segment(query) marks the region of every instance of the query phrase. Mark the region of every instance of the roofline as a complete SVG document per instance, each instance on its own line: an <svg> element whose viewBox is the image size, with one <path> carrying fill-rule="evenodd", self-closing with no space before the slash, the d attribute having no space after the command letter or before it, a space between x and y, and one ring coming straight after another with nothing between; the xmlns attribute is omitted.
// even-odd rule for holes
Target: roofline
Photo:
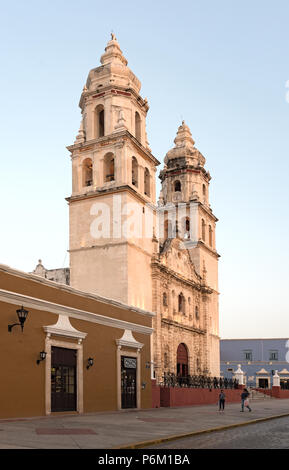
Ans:
<svg viewBox="0 0 289 470"><path fill-rule="evenodd" d="M256 340L260 341L267 340L289 340L289 334L288 337L283 338L277 337L279 338L274 337L276 338L230 338L222 339L221 337L220 341L251 341Z"/></svg>
<svg viewBox="0 0 289 470"><path fill-rule="evenodd" d="M142 315L153 317L156 315L154 312L148 311L128 304L95 294L79 290L75 288L59 282L52 281L37 275L18 270L7 265L0 264L0 272L2 272L20 277L22 278L31 280L50 287L57 288L66 292L78 295L92 300L96 300L105 304L109 304L117 307L124 310L129 310Z"/></svg>

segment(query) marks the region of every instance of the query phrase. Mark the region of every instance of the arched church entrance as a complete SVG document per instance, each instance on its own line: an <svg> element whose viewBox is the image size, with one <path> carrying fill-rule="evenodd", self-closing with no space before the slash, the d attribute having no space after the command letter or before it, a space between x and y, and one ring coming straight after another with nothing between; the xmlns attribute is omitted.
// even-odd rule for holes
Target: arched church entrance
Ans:
<svg viewBox="0 0 289 470"><path fill-rule="evenodd" d="M177 376L184 377L188 376L188 351L186 346L184 343L180 343L177 350Z"/></svg>

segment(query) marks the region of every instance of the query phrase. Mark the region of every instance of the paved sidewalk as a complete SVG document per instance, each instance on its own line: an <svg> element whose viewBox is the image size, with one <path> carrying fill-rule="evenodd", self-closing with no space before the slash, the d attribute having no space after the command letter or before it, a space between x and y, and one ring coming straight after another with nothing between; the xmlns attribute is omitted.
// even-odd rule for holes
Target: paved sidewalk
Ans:
<svg viewBox="0 0 289 470"><path fill-rule="evenodd" d="M219 413L216 405L212 405L172 408L163 408L138 411L97 413L84 415L67 415L39 418L16 420L0 420L0 449L92 449L112 449L138 442L156 439L169 436L236 424L276 415L289 414L289 400L267 400L250 401L253 411L240 413L240 404L226 404L225 413Z"/></svg>

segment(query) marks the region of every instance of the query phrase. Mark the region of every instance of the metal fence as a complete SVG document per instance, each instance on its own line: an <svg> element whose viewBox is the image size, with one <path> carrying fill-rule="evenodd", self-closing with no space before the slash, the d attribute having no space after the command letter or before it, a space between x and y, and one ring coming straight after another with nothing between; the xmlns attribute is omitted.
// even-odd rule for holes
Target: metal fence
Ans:
<svg viewBox="0 0 289 470"><path fill-rule="evenodd" d="M203 375L196 375L178 376L174 373L167 372L164 375L160 384L161 386L168 387L184 387L191 388L226 389L238 389L238 380L234 379L230 379L219 377L220 378Z"/></svg>

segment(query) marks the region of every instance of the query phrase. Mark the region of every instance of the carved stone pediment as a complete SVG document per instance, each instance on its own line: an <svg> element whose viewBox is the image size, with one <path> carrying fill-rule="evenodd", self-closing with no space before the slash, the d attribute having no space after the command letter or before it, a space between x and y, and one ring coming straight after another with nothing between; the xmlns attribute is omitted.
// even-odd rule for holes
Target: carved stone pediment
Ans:
<svg viewBox="0 0 289 470"><path fill-rule="evenodd" d="M197 273L193 262L191 258L189 250L185 248L183 241L177 238L173 238L175 239L168 240L164 247L163 251L160 255L160 262L167 267L186 278L197 283L201 282L200 281L200 277Z"/></svg>

